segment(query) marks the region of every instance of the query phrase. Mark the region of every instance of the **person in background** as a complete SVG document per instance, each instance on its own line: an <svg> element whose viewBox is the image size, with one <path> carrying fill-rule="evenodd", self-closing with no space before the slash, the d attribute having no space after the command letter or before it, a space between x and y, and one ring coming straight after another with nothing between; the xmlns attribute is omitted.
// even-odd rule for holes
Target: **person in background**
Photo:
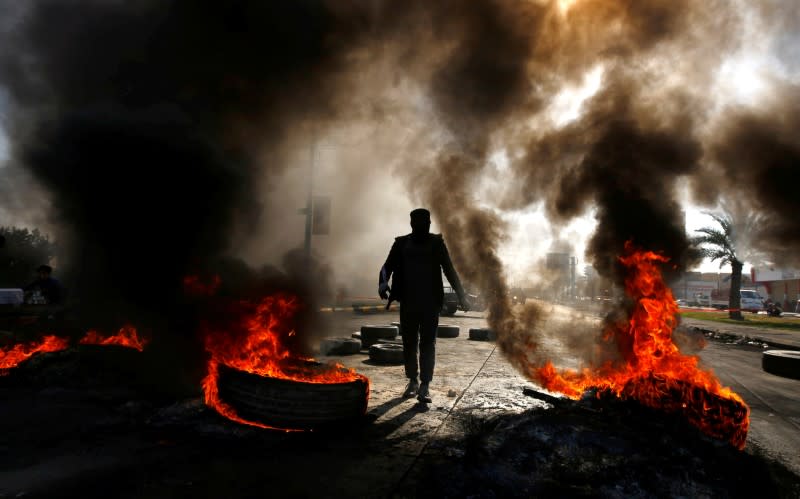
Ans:
<svg viewBox="0 0 800 499"><path fill-rule="evenodd" d="M32 293L38 290L45 299L47 304L52 305L59 305L63 304L65 293L60 281L52 277L53 268L48 265L42 265L37 268L38 278L22 289L27 293Z"/></svg>
<svg viewBox="0 0 800 499"><path fill-rule="evenodd" d="M439 314L443 306L444 294L442 270L458 296L462 311L470 310L463 287L453 266L444 240L440 234L431 234L429 230L431 224L430 211L420 208L410 212L411 234L397 237L379 274L379 296L383 299L400 302L400 327L403 343L406 376L409 380L403 397L410 397L416 394L421 403L430 403L429 386L433 375L435 360L435 345ZM421 385L418 379L418 370L421 375ZM391 289L388 282L391 276L392 282ZM419 371L417 358L419 348Z"/></svg>

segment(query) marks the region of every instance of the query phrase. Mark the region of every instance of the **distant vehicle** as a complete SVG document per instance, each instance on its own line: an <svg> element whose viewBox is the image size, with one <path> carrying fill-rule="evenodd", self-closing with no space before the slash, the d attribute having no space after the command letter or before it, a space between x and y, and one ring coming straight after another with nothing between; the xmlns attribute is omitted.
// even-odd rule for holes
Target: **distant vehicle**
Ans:
<svg viewBox="0 0 800 499"><path fill-rule="evenodd" d="M512 304L524 304L527 298L522 288L512 288L510 291L510 296Z"/></svg>
<svg viewBox="0 0 800 499"><path fill-rule="evenodd" d="M459 303L458 296L454 289L451 286L447 285L444 288L444 297L442 309L440 312L440 315L447 316L453 316L459 308Z"/></svg>
<svg viewBox="0 0 800 499"><path fill-rule="evenodd" d="M764 298L759 295L756 290L748 290L744 289L740 290L741 310L756 313L763 310L763 306Z"/></svg>
<svg viewBox="0 0 800 499"><path fill-rule="evenodd" d="M712 307L713 305L711 296L706 294L700 293L695 293L693 300L690 304L691 305L703 307Z"/></svg>
<svg viewBox="0 0 800 499"><path fill-rule="evenodd" d="M770 301L767 305L766 308L767 315L771 317L779 317L782 315L782 311L780 307L776 304Z"/></svg>
<svg viewBox="0 0 800 499"><path fill-rule="evenodd" d="M440 315L445 316L452 316L459 310L463 310L459 302L457 293L449 284L444 286L444 298L442 310L440 311ZM485 310L486 306L485 300L483 300L481 296L474 294L467 293L467 299L469 302L470 310L478 312Z"/></svg>
<svg viewBox="0 0 800 499"><path fill-rule="evenodd" d="M756 290L742 289L740 292L740 310L755 313L764 310L764 298L760 296ZM702 305L724 310L729 308L729 290L714 290L711 295L709 304L707 306L704 299Z"/></svg>

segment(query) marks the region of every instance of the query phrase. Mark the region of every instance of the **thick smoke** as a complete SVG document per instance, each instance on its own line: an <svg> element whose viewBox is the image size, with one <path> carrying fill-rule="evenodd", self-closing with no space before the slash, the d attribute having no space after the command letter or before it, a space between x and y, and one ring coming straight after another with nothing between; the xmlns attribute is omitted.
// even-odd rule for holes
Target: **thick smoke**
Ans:
<svg viewBox="0 0 800 499"><path fill-rule="evenodd" d="M763 255L773 263L786 266L799 266L800 260L797 249L800 245L800 199L792 180L800 176L800 140L796 132L800 126L800 86L787 86L775 93L775 102L766 109L754 111L738 111L727 119L709 149L710 163L708 174L717 180L711 192L721 197L732 192L738 208L733 215L736 221L748 220L748 213L758 214L749 234L742 234L756 253ZM701 194L708 197L709 185L696 186L707 191Z"/></svg>
<svg viewBox="0 0 800 499"><path fill-rule="evenodd" d="M219 272L230 288L242 267L223 257L258 224L265 226L254 188L259 177L282 170L286 144L293 134L332 122L342 101L337 97L348 73L348 49L363 31L359 27L360 13L336 11L322 2L201 2L178 0L170 2L39 1L19 4L3 3L0 17L16 21L3 29L0 53L2 83L10 97L7 129L13 142L11 163L25 167L49 193L51 222L70 251L64 260L70 271L64 280L80 302L84 323L110 330L126 320L155 333L152 348L174 353L203 347L194 337L196 323L187 320L182 278L195 273ZM296 257L286 257L287 276L296 277ZM308 289L293 279L293 288Z"/></svg>
<svg viewBox="0 0 800 499"><path fill-rule="evenodd" d="M555 226L592 211L598 223L586 255L604 277L622 283L618 259L627 240L670 257L670 270L682 270L691 260L676 187L686 177L709 205L731 192L772 216L764 229L764 244L777 257L798 237L796 196L775 176L797 176L796 109L778 104L779 113L724 108L712 93L719 60L746 45L738 35L747 16L776 16L771 9L741 9L730 2L693 0L389 1L197 2L186 0L134 3L41 0L15 12L0 41L0 71L11 98L9 120L14 164L24 167L52 194L50 213L71 237L75 287L89 302L102 303L112 318L131 315L169 322L183 276L222 265L231 274L276 275L274 268L257 272L223 257L250 244L248 261L259 259L257 241L285 235L286 217L300 206L281 206L262 192L313 139L353 125L370 129L350 159L349 182L336 189L353 203L346 208L345 238L329 245L337 252L362 240L358 226L381 214L405 213L406 201L396 201L370 169L392 170L405 183L412 199L430 208L465 281L490 298L489 323L498 331L500 347L524 371L544 358L526 356L562 332L538 307L511 308L500 248L509 235L502 211L542 206ZM576 86L592 71L602 72L601 86L566 123L554 123L550 107L564 87ZM490 159L499 150L509 159L494 200L476 199ZM292 253L279 271L290 287L305 279ZM594 334L564 342L583 361L588 362ZM698 186L713 177L718 190ZM368 211L370 203L382 203L381 211ZM780 94L796 101L796 89Z"/></svg>

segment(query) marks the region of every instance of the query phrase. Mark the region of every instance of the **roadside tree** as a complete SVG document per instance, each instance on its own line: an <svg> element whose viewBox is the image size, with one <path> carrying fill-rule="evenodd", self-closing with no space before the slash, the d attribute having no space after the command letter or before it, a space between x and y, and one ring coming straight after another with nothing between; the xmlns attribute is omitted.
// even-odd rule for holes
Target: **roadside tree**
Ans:
<svg viewBox="0 0 800 499"><path fill-rule="evenodd" d="M737 256L735 245L734 224L732 218L728 215L719 215L711 213L706 213L718 223L720 227L704 227L697 230L700 234L691 239L692 244L698 248L702 256L714 261L719 260L721 267L729 263L732 268L729 301L729 318L737 320L744 320L741 310L741 299L740 295L743 263Z"/></svg>
<svg viewBox="0 0 800 499"><path fill-rule="evenodd" d="M0 233L5 239L5 245L0 251L0 287L21 287L31 282L35 276L35 269L42 264L50 264L56 253L56 246L49 238L37 229L30 230L26 228L12 227L0 227Z"/></svg>

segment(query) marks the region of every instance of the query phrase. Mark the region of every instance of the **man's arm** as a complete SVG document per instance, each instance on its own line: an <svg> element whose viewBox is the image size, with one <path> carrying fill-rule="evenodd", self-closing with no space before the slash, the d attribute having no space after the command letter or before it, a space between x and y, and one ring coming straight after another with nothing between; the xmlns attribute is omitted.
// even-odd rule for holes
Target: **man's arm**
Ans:
<svg viewBox="0 0 800 499"><path fill-rule="evenodd" d="M453 265L443 238L441 240L442 257L441 266L448 281L456 292L457 293L462 310L469 310L469 304L467 300L466 295L457 273Z"/></svg>
<svg viewBox="0 0 800 499"><path fill-rule="evenodd" d="M379 296L383 299L388 299L389 295L389 280L396 269L397 263L397 242L395 241L391 248L388 256L384 264L381 268L379 274Z"/></svg>

